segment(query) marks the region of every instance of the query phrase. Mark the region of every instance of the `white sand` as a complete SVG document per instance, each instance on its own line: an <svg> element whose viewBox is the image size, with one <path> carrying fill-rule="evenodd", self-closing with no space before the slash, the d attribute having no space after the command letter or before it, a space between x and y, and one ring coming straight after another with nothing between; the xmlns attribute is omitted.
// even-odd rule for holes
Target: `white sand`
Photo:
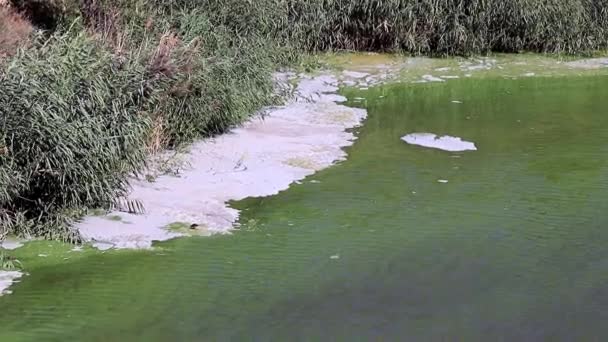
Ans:
<svg viewBox="0 0 608 342"><path fill-rule="evenodd" d="M474 143L462 140L461 138L449 136L437 136L436 134L428 133L413 133L400 138L404 141L409 144L432 148L453 152L460 151L475 151L477 149Z"/></svg>
<svg viewBox="0 0 608 342"><path fill-rule="evenodd" d="M12 293L7 289L22 276L22 273L17 271L0 271L0 296Z"/></svg>
<svg viewBox="0 0 608 342"><path fill-rule="evenodd" d="M226 201L273 195L288 188L290 184L344 159L346 155L342 148L352 144L355 136L345 130L358 126L366 116L366 111L336 104L347 99L335 94L339 82L333 76L320 76L301 80L297 88L298 100L287 105L270 111L263 119L258 117L224 135L194 143L187 158L190 167L178 177L162 176L151 182L143 180L132 180L132 193L127 198L141 201L147 210L143 216L116 212L110 214L120 216L122 220L111 220L101 217L88 217L77 226L84 239L101 249L114 248L150 248L153 241L167 240L181 235L164 229L168 224L176 222L195 223L199 225L199 234L230 232L238 218L238 211L229 207ZM357 78L364 75L353 73L350 77Z"/></svg>

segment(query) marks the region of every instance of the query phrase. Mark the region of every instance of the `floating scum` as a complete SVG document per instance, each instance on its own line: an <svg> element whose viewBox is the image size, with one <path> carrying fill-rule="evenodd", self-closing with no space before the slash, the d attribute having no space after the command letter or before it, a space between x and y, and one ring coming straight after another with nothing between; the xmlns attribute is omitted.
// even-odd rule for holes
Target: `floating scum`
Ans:
<svg viewBox="0 0 608 342"><path fill-rule="evenodd" d="M473 142L465 141L458 137L448 136L450 135L441 136L431 133L412 133L400 138L408 144L438 149L451 152L466 151L475 151L478 149Z"/></svg>

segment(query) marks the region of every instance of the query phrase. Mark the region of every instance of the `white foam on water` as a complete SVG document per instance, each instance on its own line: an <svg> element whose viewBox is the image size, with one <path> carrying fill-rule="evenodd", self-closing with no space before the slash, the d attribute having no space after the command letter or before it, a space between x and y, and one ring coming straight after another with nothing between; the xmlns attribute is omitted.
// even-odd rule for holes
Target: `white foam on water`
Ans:
<svg viewBox="0 0 608 342"><path fill-rule="evenodd" d="M0 241L0 248L7 250L13 250L22 247L26 241L26 240L9 237L7 237L4 241Z"/></svg>
<svg viewBox="0 0 608 342"><path fill-rule="evenodd" d="M439 77L436 77L432 75L427 74L422 76L422 79L429 82L445 82L445 80Z"/></svg>
<svg viewBox="0 0 608 342"><path fill-rule="evenodd" d="M465 141L458 137L448 136L441 136L431 133L412 133L400 138L408 144L438 149L451 152L466 151L473 151L477 150L475 144L471 142Z"/></svg>
<svg viewBox="0 0 608 342"><path fill-rule="evenodd" d="M22 273L18 271L0 271L0 296L12 293L8 289L12 284L18 281L18 279L22 277L23 273Z"/></svg>
<svg viewBox="0 0 608 342"><path fill-rule="evenodd" d="M584 59L570 62L566 63L567 66L575 68L590 69L596 69L608 67L608 58L604 57L602 58L596 58Z"/></svg>
<svg viewBox="0 0 608 342"><path fill-rule="evenodd" d="M274 195L288 188L290 184L346 158L343 148L352 144L356 136L347 130L358 126L367 115L364 109L352 108L337 104L347 99L336 94L340 81L330 74L313 77L303 76L296 89L297 99L286 105L270 110L263 118L257 117L226 134L200 141L192 145L187 156L188 167L177 177L160 175L153 183L143 179L132 179L132 190L127 199L141 201L147 212L142 215L120 213L123 220L117 221L91 216L76 225L84 239L99 249L122 248L150 248L153 241L162 241L183 235L163 228L174 222L197 223L200 235L229 232L239 217L239 211L229 207L227 201ZM364 77L362 73L358 74L350 73L350 77Z"/></svg>
<svg viewBox="0 0 608 342"><path fill-rule="evenodd" d="M345 70L344 72L343 70L343 75L346 76L350 78L359 79L364 78L370 76L370 74L365 72L361 72Z"/></svg>

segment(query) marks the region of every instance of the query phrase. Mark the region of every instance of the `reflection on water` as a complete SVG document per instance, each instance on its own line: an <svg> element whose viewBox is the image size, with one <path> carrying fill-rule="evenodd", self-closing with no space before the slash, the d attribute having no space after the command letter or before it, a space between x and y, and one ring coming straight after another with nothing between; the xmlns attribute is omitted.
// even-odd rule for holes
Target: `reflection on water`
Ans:
<svg viewBox="0 0 608 342"><path fill-rule="evenodd" d="M607 77L565 79L485 80L452 80L442 83L384 87L363 92L347 91L348 97L365 97L370 116L347 160L274 197L248 200L235 204L244 210L242 230L230 236L184 239L162 244L162 251L88 256L85 260L32 270L28 279L15 287L13 295L0 299L0 341L36 340L139 341L196 340L531 340L598 340L608 335L608 213L608 168L606 157L608 150ZM407 145L399 138L411 132L432 132L475 142L477 152L452 152Z"/></svg>

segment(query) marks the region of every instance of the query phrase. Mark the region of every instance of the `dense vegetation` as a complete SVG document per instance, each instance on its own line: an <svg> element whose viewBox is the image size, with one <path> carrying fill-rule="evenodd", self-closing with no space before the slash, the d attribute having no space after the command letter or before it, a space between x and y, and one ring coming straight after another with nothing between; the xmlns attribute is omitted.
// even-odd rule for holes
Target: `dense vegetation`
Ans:
<svg viewBox="0 0 608 342"><path fill-rule="evenodd" d="M202 136L217 134L242 121L251 113L274 101L271 72L280 66L294 63L303 52L325 50L387 50L423 54L474 54L492 51L515 52L522 50L562 53L588 52L608 48L608 0L188 0L163 0L141 1L119 0L11 0L10 9L0 7L0 240L5 234L38 235L50 238L77 240L79 236L70 229L70 220L81 215L86 208L111 206L127 189L127 177L143 167L147 155L161 149L174 147Z"/></svg>

